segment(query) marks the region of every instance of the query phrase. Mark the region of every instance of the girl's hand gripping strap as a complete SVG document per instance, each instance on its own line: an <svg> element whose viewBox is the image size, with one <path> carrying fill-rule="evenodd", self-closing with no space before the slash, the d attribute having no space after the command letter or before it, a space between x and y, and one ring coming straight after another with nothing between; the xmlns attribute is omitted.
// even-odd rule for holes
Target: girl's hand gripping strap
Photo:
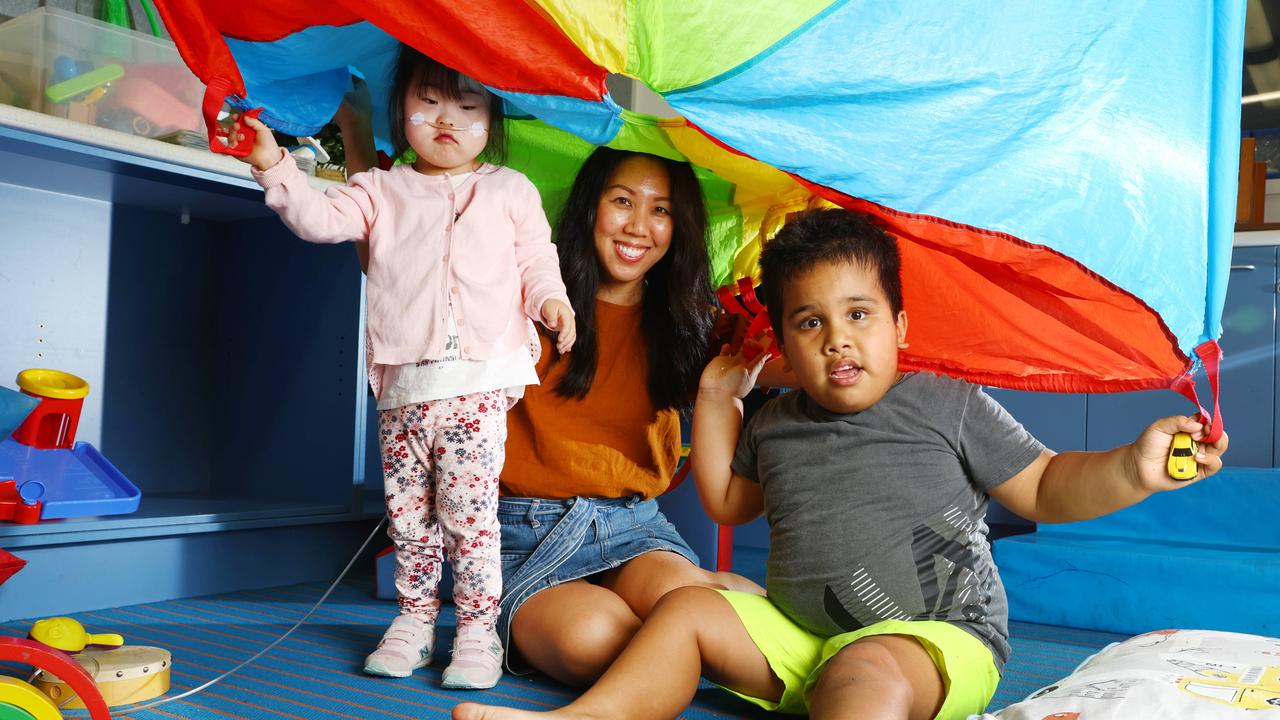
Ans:
<svg viewBox="0 0 1280 720"><path fill-rule="evenodd" d="M202 109L208 133L210 150L215 153L230 155L236 157L245 157L253 150L256 131L237 119L232 119L233 115L227 115L225 120L220 118L229 90L229 82L223 78L216 78L207 86L203 100ZM230 146L230 132L237 127L242 139L234 148ZM257 108L239 113L239 118L248 117L257 118L263 108Z"/></svg>

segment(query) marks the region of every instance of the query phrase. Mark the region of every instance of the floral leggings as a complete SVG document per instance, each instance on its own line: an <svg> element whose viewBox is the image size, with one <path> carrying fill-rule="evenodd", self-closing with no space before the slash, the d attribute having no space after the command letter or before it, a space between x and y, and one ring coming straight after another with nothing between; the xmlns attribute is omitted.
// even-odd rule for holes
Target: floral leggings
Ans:
<svg viewBox="0 0 1280 720"><path fill-rule="evenodd" d="M379 411L385 494L390 524L388 533L396 548L395 580L401 613L419 615L434 624L441 604L437 593L442 571L442 548L447 551L454 573L454 598L459 625L481 625L491 629L496 624L501 593L500 532L497 516L498 482L504 459L508 402L502 389Z"/></svg>

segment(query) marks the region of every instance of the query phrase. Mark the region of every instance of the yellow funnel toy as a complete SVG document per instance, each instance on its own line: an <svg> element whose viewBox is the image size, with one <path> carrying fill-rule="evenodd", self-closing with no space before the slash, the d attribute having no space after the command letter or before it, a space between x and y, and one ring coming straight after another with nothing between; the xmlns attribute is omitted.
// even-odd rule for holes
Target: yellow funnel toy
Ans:
<svg viewBox="0 0 1280 720"><path fill-rule="evenodd" d="M80 652L88 645L122 646L124 642L123 637L117 634L89 634L80 622L68 617L55 617L40 620L35 623L29 633L30 639L58 650L70 653Z"/></svg>

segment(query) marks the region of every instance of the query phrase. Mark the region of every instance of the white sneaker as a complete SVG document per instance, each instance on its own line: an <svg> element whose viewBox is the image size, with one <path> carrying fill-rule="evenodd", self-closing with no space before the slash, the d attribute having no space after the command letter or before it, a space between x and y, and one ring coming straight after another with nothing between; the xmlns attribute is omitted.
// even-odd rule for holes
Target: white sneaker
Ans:
<svg viewBox="0 0 1280 720"><path fill-rule="evenodd" d="M416 669L426 666L430 661L434 643L434 627L412 615L399 615L394 619L382 638L376 650L365 658L364 673L389 677L409 677Z"/></svg>
<svg viewBox="0 0 1280 720"><path fill-rule="evenodd" d="M452 689L486 689L494 687L502 675L503 650L496 631L479 626L466 626L458 629L453 646L451 661L442 674L442 687Z"/></svg>

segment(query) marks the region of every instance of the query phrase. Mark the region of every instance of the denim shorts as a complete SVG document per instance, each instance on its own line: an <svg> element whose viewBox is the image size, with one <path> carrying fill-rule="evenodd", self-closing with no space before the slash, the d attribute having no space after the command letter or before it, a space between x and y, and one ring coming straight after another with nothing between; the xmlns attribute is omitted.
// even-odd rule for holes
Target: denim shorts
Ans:
<svg viewBox="0 0 1280 720"><path fill-rule="evenodd" d="M501 526L501 557L503 588L498 627L504 647L511 649L511 621L521 605L536 593L559 584L587 577L617 567L638 556L653 551L673 551L697 565L697 556L660 511L656 500L633 496L624 498L595 499L578 497L564 500L507 497L499 498L498 515ZM512 653L508 651L506 663L508 671L519 672L511 664Z"/></svg>

